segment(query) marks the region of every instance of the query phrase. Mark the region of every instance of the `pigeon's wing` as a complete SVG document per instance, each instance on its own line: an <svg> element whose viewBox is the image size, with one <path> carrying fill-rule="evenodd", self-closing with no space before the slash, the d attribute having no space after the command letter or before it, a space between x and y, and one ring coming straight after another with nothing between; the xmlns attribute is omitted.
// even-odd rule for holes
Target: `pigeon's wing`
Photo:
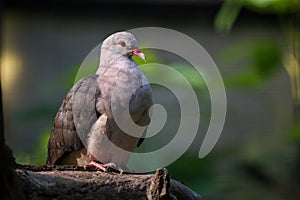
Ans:
<svg viewBox="0 0 300 200"><path fill-rule="evenodd" d="M152 91L150 86L149 83L147 83L138 88L132 96L129 103L130 107L130 113L134 122L140 126L148 126L151 120L150 115L151 115L150 110L151 106L153 105L152 96ZM138 147L143 143L145 135L147 129L146 128L142 136L139 140L137 146Z"/></svg>
<svg viewBox="0 0 300 200"><path fill-rule="evenodd" d="M88 133L92 125L97 119L98 114L95 108L96 100L96 96L100 95L97 82L98 78L98 75L91 75L86 77L85 77L76 83L68 93L63 101L61 106L56 114L55 121L53 126L48 144L48 155L47 159L46 164L49 165L61 164L64 159L72 152L83 149L87 133Z"/></svg>

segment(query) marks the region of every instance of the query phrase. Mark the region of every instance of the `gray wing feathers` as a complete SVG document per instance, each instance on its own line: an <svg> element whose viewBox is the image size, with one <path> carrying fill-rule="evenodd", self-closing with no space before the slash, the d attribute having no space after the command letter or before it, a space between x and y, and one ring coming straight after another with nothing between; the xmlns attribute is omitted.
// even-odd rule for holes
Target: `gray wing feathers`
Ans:
<svg viewBox="0 0 300 200"><path fill-rule="evenodd" d="M133 95L131 97L129 104L130 104L129 107L130 113L134 122L141 126L145 126L149 124L151 119L150 120L149 110L153 103L152 100L152 92L150 87L148 83L147 85L144 85L137 89Z"/></svg>
<svg viewBox="0 0 300 200"><path fill-rule="evenodd" d="M90 131L91 128L96 121L97 120L96 101L96 95L100 95L98 91L97 93L98 85L98 75L92 75L83 79L83 80L80 84L76 84L74 87L73 105L73 109L74 123L76 127L77 133L83 142L86 144L86 142L87 136Z"/></svg>
<svg viewBox="0 0 300 200"><path fill-rule="evenodd" d="M149 109L150 109L153 104L152 97L152 92L151 88L149 84L145 84L136 90L134 95L131 97L130 102L130 110L132 118L138 125L143 126L149 125L149 124L151 120L150 116L151 114ZM143 142L147 129L147 127L138 142L137 147L139 147Z"/></svg>
<svg viewBox="0 0 300 200"><path fill-rule="evenodd" d="M81 149L85 147L81 141L81 137L85 138L84 134L89 132L89 130L97 118L95 107L96 101L95 95L100 92L96 92L98 75L90 75L82 79L75 84L68 93L55 117L55 121L53 126L48 144L48 155L46 163L47 165L60 164L63 160L69 154L73 151ZM78 133L81 133L80 138Z"/></svg>

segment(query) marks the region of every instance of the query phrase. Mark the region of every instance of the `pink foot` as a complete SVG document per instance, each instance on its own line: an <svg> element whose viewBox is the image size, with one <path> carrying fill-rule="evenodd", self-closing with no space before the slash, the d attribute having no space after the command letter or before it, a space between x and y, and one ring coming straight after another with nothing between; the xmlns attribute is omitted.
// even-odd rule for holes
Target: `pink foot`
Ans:
<svg viewBox="0 0 300 200"><path fill-rule="evenodd" d="M107 172L106 166L107 167L112 167L116 164L110 163L106 164L102 164L94 161L92 161L87 165L85 166L88 167L95 167L103 171L103 172Z"/></svg>

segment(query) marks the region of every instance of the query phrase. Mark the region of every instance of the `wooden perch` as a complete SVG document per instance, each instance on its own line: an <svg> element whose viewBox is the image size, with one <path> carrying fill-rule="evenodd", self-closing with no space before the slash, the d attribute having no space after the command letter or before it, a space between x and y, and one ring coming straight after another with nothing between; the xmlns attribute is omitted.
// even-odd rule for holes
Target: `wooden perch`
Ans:
<svg viewBox="0 0 300 200"><path fill-rule="evenodd" d="M184 185L177 181L170 179L167 169L157 169L155 174L121 174L113 172L105 173L107 172L98 171L76 166L44 166L42 167L26 166L19 165L16 171L22 182L24 194L26 199L70 199L74 200L79 199L133 199L131 200L138 199L140 200L145 199L151 200L166 199L184 199L199 200L200 196Z"/></svg>

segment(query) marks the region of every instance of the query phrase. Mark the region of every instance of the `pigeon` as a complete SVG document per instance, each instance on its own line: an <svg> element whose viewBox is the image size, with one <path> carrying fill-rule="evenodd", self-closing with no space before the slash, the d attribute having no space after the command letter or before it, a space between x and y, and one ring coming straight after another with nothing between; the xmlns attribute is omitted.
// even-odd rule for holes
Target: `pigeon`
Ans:
<svg viewBox="0 0 300 200"><path fill-rule="evenodd" d="M132 58L135 55L146 61L146 57L138 47L137 41L134 35L128 32L116 32L105 39L102 44L101 49L99 68L96 73L85 77L80 80L70 89L57 112L48 143L48 152L46 165L75 165L89 167L95 167L106 172L109 167L122 171L130 171L127 165L129 159L135 148L141 145L144 139L146 129L151 120L152 92L150 85L148 81L143 73ZM134 128L136 126L140 128Z"/></svg>

